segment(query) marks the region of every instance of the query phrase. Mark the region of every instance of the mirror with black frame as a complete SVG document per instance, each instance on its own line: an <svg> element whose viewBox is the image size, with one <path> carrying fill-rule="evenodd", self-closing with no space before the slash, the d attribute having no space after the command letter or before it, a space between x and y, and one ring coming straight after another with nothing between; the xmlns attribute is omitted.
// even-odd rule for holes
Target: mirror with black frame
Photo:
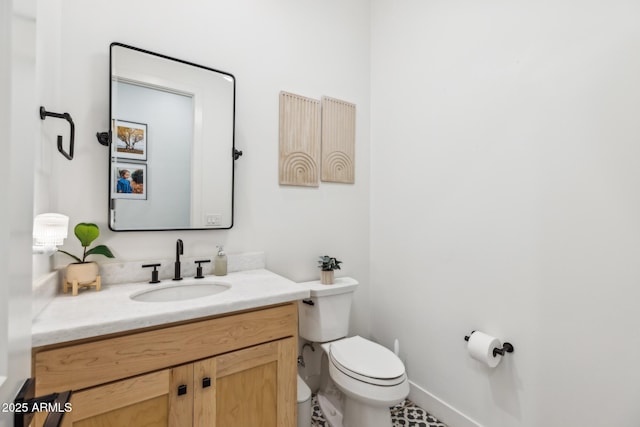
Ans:
<svg viewBox="0 0 640 427"><path fill-rule="evenodd" d="M234 153L235 79L231 74L119 43L112 43L110 47L111 80L110 109L109 226L115 231L206 229L229 229L233 224Z"/></svg>

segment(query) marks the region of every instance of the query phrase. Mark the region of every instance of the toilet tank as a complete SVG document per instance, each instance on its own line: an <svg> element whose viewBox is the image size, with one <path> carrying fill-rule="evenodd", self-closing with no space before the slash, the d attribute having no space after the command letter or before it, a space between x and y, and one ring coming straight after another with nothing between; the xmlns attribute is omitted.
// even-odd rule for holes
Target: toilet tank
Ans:
<svg viewBox="0 0 640 427"><path fill-rule="evenodd" d="M353 292L359 284L355 279L349 277L335 278L335 284L325 285L317 281L300 283L301 286L307 286L310 291L310 297L299 302L299 335L308 341L315 342L325 342L347 337Z"/></svg>

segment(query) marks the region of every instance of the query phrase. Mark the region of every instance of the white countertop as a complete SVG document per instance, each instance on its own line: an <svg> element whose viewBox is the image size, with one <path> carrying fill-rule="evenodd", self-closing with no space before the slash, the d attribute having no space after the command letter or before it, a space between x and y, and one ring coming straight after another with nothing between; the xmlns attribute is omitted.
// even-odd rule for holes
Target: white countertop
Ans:
<svg viewBox="0 0 640 427"><path fill-rule="evenodd" d="M36 347L170 323L293 301L309 297L310 291L308 286L304 286L264 269L234 272L224 276L207 276L203 279L231 285L230 289L219 294L181 301L159 302L140 302L130 299L130 295L165 285L182 283L164 279L160 284L150 284L145 282L104 286L97 293L92 287L73 297L70 293L56 296L38 315L32 322L32 346Z"/></svg>

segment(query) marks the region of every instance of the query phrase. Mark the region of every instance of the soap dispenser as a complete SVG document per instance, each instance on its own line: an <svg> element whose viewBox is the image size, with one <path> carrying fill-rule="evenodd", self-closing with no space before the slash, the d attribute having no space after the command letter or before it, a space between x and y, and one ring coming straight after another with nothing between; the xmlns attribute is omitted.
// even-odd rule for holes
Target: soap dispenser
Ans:
<svg viewBox="0 0 640 427"><path fill-rule="evenodd" d="M217 276L223 276L227 274L227 257L223 249L223 246L217 246L218 250L217 254L214 260L214 265L213 274Z"/></svg>

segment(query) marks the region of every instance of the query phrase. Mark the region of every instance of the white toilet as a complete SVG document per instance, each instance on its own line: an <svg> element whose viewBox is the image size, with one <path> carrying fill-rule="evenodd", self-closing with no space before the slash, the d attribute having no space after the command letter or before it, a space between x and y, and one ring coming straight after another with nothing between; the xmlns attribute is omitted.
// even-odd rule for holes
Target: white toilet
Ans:
<svg viewBox="0 0 640 427"><path fill-rule="evenodd" d="M311 298L299 302L299 335L308 341L318 343L324 352L320 370L320 386L317 394L318 402L324 415L331 427L390 427L392 423L389 408L403 401L409 395L409 385L404 366L400 359L392 352L383 346L358 336L346 338L349 325L349 319L352 297L358 282L351 278L338 278L333 285L323 285L318 282L307 282L302 284L310 289Z"/></svg>

